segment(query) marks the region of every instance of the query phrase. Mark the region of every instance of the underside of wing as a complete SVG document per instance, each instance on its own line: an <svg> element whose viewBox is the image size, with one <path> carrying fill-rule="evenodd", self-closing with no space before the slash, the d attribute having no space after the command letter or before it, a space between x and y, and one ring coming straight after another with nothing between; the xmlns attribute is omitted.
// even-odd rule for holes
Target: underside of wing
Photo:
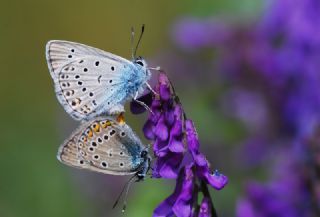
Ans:
<svg viewBox="0 0 320 217"><path fill-rule="evenodd" d="M85 169L97 172L104 173L104 171L91 165L90 162L85 161L79 154L77 142L77 137L80 135L76 134L78 135L74 135L64 142L59 148L57 155L57 159L64 164L73 167L80 169Z"/></svg>
<svg viewBox="0 0 320 217"><path fill-rule="evenodd" d="M120 57L92 47L72 42L60 41L49 41L47 45L47 59L51 74L55 84L56 93L59 101L70 115L77 120L86 119L99 115L104 112L108 113L108 109L117 106L123 100L119 94L126 92L122 91L123 85L123 75L132 69L133 64L129 61Z"/></svg>
<svg viewBox="0 0 320 217"><path fill-rule="evenodd" d="M117 62L121 62L122 64L131 63L131 62L121 57L105 51L89 46L79 43L60 40L52 40L46 43L46 56L49 69L52 77L55 78L60 71L63 66L67 65L75 60L80 58L84 58L88 56L97 56L104 57Z"/></svg>
<svg viewBox="0 0 320 217"><path fill-rule="evenodd" d="M141 164L143 159L140 158L141 151L144 147L138 138L132 134L133 132L127 130L127 125L125 124L121 125L113 119L100 118L84 124L68 139L60 146L57 157L61 162L67 165L78 168L85 169L106 174L119 175L127 175L136 173Z"/></svg>
<svg viewBox="0 0 320 217"><path fill-rule="evenodd" d="M136 172L142 162L141 155L142 148L141 142L132 137L132 134L128 134L125 124L121 125L115 121L113 121L106 119L100 119L93 122L86 129L79 139L80 154L83 158L92 163L92 165L98 168L107 170L113 174L130 174Z"/></svg>

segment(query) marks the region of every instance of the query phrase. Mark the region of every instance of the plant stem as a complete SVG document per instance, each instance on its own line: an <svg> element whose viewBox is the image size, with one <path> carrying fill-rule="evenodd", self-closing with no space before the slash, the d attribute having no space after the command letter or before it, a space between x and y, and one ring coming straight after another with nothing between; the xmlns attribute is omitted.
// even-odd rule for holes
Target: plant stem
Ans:
<svg viewBox="0 0 320 217"><path fill-rule="evenodd" d="M202 180L201 181L201 190L203 193L205 197L209 198L210 202L211 210L211 216L214 217L218 217L217 213L213 204L212 199L210 194L206 183Z"/></svg>

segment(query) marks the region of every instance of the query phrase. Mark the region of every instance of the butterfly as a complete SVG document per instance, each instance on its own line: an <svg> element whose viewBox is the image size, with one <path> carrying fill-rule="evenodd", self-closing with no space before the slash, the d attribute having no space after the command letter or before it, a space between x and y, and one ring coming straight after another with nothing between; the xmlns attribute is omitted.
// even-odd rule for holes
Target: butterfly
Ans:
<svg viewBox="0 0 320 217"><path fill-rule="evenodd" d="M151 158L148 152L148 148L142 144L140 140L133 131L123 120L122 116L120 115L115 119L108 117L99 117L84 123L60 146L57 155L59 161L67 165L78 168L106 174L117 175L126 175L135 174L138 180L143 180L150 168Z"/></svg>
<svg viewBox="0 0 320 217"><path fill-rule="evenodd" d="M58 100L67 112L76 120L88 120L103 115L111 115L118 114L124 111L124 103L129 99L133 99L145 107L147 106L136 98L148 87L151 88L147 82L151 76L150 68L148 68L145 60L141 57L135 57L136 49L133 55L133 60L131 61L105 51L82 44L73 42L58 40L52 40L47 43L46 48L46 57L51 76L54 82L55 90ZM139 44L143 32L143 28L138 43Z"/></svg>

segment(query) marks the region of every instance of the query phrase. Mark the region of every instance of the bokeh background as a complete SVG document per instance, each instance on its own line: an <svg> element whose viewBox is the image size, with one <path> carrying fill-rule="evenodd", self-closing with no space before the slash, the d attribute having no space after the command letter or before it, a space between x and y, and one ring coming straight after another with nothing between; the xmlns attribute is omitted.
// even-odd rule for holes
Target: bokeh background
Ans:
<svg viewBox="0 0 320 217"><path fill-rule="evenodd" d="M48 40L59 39L79 42L103 49L130 59L130 29L133 25L138 31L142 23L147 26L138 54L145 57L151 66L161 66L172 80L188 115L195 121L202 145L201 150L205 153L213 168L217 168L229 177L230 182L224 190L211 192L219 216L274 216L319 216L319 183L319 158L310 154L310 147L317 151L319 138L314 133L319 122L320 100L319 76L320 40L320 7L316 0L279 0L277 5L270 0L211 0L195 1L105 0L81 1L67 0L45 1L39 0L27 1L0 1L0 92L1 98L0 117L0 216L7 217L122 216L138 217L151 216L154 208L173 191L174 181L151 179L135 184L129 193L127 213L122 214L120 208L112 210L112 206L128 177L116 177L68 168L56 160L56 153L59 146L78 124L68 116L56 99L45 58L45 45ZM145 114L136 116L126 112L127 123L143 138L141 129L146 118ZM317 174L312 168L318 165Z"/></svg>

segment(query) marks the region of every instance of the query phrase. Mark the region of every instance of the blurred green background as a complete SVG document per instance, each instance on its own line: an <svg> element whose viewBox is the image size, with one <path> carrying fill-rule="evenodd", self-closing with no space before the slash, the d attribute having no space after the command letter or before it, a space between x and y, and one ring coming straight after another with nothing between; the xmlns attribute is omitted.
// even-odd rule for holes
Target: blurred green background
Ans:
<svg viewBox="0 0 320 217"><path fill-rule="evenodd" d="M157 65L156 58L166 49L172 46L170 39L170 28L179 17L188 16L204 17L213 15L223 17L230 14L240 21L249 20L258 15L261 2L256 0L243 0L240 5L238 0L170 1L136 0L126 1L122 0L65 1L60 0L52 1L40 0L28 1L10 0L0 2L0 63L1 83L0 87L1 101L0 112L1 116L0 173L0 217L33 216L60 217L69 216L150 216L155 206L172 192L175 183L168 181L147 179L144 183L135 184L130 193L127 212L123 215L118 207L115 211L110 208L128 177L114 177L68 168L57 161L55 156L59 145L73 130L77 124L65 112L56 99L52 82L45 59L45 45L48 40L61 39L79 42L103 49L130 59L130 29L132 25L138 30L143 22L147 29L138 53ZM217 147L225 154L233 150L232 143L242 136L241 126L223 118L212 109L211 98L214 94L206 91L207 87L198 82L188 87L177 79L174 82L189 116L195 120L201 140L205 144L214 145L223 140L225 146ZM227 160L222 162L215 160L216 153L211 153L210 145L202 145L209 160L229 176L230 184L220 192L212 191L217 210L224 216L232 216L236 199L241 190L237 173ZM127 121L142 137L141 128L146 116L134 116L127 113ZM175 73L164 66L169 75Z"/></svg>

